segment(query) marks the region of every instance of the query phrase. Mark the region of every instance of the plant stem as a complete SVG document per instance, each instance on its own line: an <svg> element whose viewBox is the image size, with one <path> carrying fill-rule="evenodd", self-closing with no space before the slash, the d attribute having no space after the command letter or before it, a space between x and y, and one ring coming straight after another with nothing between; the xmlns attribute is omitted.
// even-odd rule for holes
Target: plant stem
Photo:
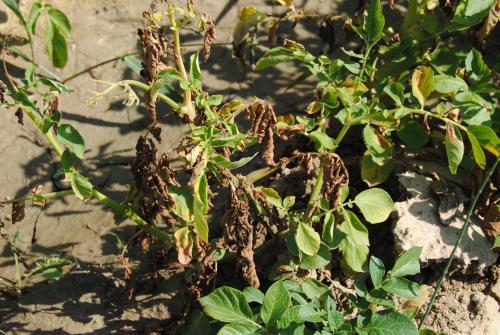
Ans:
<svg viewBox="0 0 500 335"><path fill-rule="evenodd" d="M372 46L368 46L363 57L363 60L359 75L357 77L354 89L354 93L356 93L362 77L364 73L369 56Z"/></svg>
<svg viewBox="0 0 500 335"><path fill-rule="evenodd" d="M148 232L166 242L170 241L171 237L166 233L160 230L156 226L150 225L143 219L134 211L130 208L128 208L114 200L110 198L104 194L94 189L92 191L92 197L94 198L103 204L113 209L122 215L127 217L146 229Z"/></svg>
<svg viewBox="0 0 500 335"><path fill-rule="evenodd" d="M137 52L131 52L123 54L119 56L113 57L113 58L102 61L92 66L86 68L68 77L61 80L61 83L65 83L72 80L77 77L81 75L99 67L115 61L118 60L125 58L125 57L139 54L141 52L135 51Z"/></svg>
<svg viewBox="0 0 500 335"><path fill-rule="evenodd" d="M162 101L167 104L174 109L179 113L181 113L182 109L180 105L172 99L165 95L161 93L157 93L158 98ZM132 80L124 80L120 82L122 83L139 88L147 92L148 92L152 89L146 84L138 81Z"/></svg>
<svg viewBox="0 0 500 335"><path fill-rule="evenodd" d="M315 184L311 193L308 203L308 207L307 211L308 215L312 215L312 213L314 210L317 199L320 196L322 187L323 187L323 181L324 171L323 166L320 166L316 180Z"/></svg>
<svg viewBox="0 0 500 335"><path fill-rule="evenodd" d="M252 184L261 179L275 172L275 171L279 170L280 166L277 166L273 167L268 167L256 170L246 175L246 179L248 183Z"/></svg>
<svg viewBox="0 0 500 335"><path fill-rule="evenodd" d="M180 35L179 31L179 27L177 24L175 17L175 5L170 5L168 11L168 15L174 40L174 46L175 60L179 71L183 79L187 81L189 80L184 64L182 57ZM184 92L184 107L189 111L193 110L191 94L191 90L187 88Z"/></svg>
<svg viewBox="0 0 500 335"><path fill-rule="evenodd" d="M448 272L457 250L464 237L465 236L470 223L470 219L472 215L477 202L479 198L491 177L495 171L500 161L500 155L494 163L487 172L469 207L465 221L457 240L444 268L439 279L430 301L421 320L419 324L419 328L422 327L427 317L431 310L435 300L436 299L441 287Z"/></svg>
<svg viewBox="0 0 500 335"><path fill-rule="evenodd" d="M62 190L64 191L52 192L36 195L31 195L6 201L0 202L0 204L7 204L16 202L31 201L35 199L36 198L42 198L46 200L59 198L65 196L74 195L74 192L71 190Z"/></svg>

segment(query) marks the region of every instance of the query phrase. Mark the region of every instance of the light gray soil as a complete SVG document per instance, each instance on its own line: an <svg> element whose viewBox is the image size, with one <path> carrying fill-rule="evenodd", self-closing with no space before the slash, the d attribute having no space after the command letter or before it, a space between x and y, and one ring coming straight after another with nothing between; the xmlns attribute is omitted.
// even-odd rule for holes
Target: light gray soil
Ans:
<svg viewBox="0 0 500 335"><path fill-rule="evenodd" d="M10 222L10 208L0 208L0 219L6 223L6 230L9 235L20 229L21 235L18 245L31 265L42 256L56 255L72 259L75 263L64 278L56 282L40 282L30 287L18 298L0 295L0 330L9 334L141 334L156 331L171 315L180 313L185 283L182 270L174 264L158 272L149 254L143 254L134 247L131 257L137 294L131 301L127 301L123 280L123 270L117 255L119 251L113 233L125 241L135 234L135 226L129 222L115 226L112 212L93 202L86 203L73 198L50 202L43 210L38 207L27 207L25 220L13 226ZM63 118L77 127L87 142L86 162L82 169L101 190L118 200L125 198L128 183L132 182L129 165L134 156L134 146L140 134L150 122L145 107L127 108L122 104L117 92L100 101L94 109L84 103L94 90L103 89L91 79L114 81L135 76L119 60L72 80L67 84L76 92L60 100ZM81 1L47 0L67 14L74 28L69 43L70 53L68 66L57 74L64 78L101 61L135 50L137 46L136 29L142 25L141 12L149 7L149 0L87 0ZM305 80L289 91L284 90L298 74L296 67L287 65L257 74L240 66L232 56L230 45L214 46L210 62L202 65L205 85L208 91L248 100L255 95L272 99L279 114L302 111L311 97L313 84ZM14 114L1 110L0 115L0 199L24 196L35 186L42 185L46 192L57 190L51 179L57 169L47 145L26 119L24 127L18 125ZM272 1L258 0L196 0L200 9L217 19L217 42L231 42L231 35L241 7L255 5L267 12L273 11ZM298 7L324 12L340 14L352 13L358 1L296 0ZM186 131L175 118L168 116L169 110L164 107L159 110L163 132L163 149L169 152ZM13 278L15 271L12 253L4 241L0 239L0 276ZM23 36L23 31L0 1L0 32ZM314 26L299 25L296 35L315 51L321 50ZM23 77L23 61L9 57L8 70L15 78ZM36 42L37 60L49 66L42 45ZM21 0L23 11L28 12L32 0ZM190 34L183 38L189 42L197 42ZM343 43L340 27L338 43ZM471 318L478 313L470 310ZM0 70L0 80L6 76ZM444 302L441 308L448 309ZM455 322L451 313L450 322Z"/></svg>

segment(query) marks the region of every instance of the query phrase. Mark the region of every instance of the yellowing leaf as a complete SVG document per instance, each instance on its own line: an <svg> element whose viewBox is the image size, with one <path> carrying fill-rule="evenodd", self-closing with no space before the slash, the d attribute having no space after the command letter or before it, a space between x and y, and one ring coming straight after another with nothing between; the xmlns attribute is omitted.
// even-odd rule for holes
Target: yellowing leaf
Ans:
<svg viewBox="0 0 500 335"><path fill-rule="evenodd" d="M187 227L183 227L175 232L174 236L175 240L176 247L178 254L178 259L179 263L184 265L189 264L192 259L192 254L193 240Z"/></svg>
<svg viewBox="0 0 500 335"><path fill-rule="evenodd" d="M424 104L425 106L425 102L434 89L434 74L431 68L424 66L418 66L415 70L412 77L412 89L413 95L417 98L423 108Z"/></svg>

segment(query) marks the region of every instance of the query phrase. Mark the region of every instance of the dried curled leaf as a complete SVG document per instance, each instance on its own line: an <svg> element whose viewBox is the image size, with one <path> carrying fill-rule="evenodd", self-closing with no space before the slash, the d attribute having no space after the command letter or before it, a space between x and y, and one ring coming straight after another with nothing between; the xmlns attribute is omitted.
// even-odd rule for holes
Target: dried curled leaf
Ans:
<svg viewBox="0 0 500 335"><path fill-rule="evenodd" d="M169 165L167 155L163 153L157 161L157 149L152 139L141 136L136 146L136 157L132 165L132 171L135 181L135 185L140 197L141 212L149 222L154 221L159 213L169 223L172 219L168 210L175 205L174 199L168 191L167 185L179 186Z"/></svg>
<svg viewBox="0 0 500 335"><path fill-rule="evenodd" d="M19 201L21 202L13 202L12 205L12 223L14 224L18 222L21 222L25 217L25 205L24 201Z"/></svg>
<svg viewBox="0 0 500 335"><path fill-rule="evenodd" d="M126 290L127 295L127 299L130 300L132 297L134 292L134 288L133 281L131 265L128 257L124 257L123 255L120 255L120 260L124 269L124 275Z"/></svg>
<svg viewBox="0 0 500 335"><path fill-rule="evenodd" d="M208 21L208 26L205 32L204 37L204 61L207 62L210 56L211 49L211 45L216 38L215 33L215 24L213 20Z"/></svg>
<svg viewBox="0 0 500 335"><path fill-rule="evenodd" d="M348 171L345 165L340 156L334 153L330 153L323 156L322 159L322 164L324 172L324 182L325 186L324 195L329 201L331 209L337 206L340 198L340 194L341 188L349 184L349 176Z"/></svg>
<svg viewBox="0 0 500 335"><path fill-rule="evenodd" d="M17 120L18 124L23 125L24 125L23 118L23 114L24 116L22 109L20 108L18 108L15 113L15 115L17 118Z"/></svg>
<svg viewBox="0 0 500 335"><path fill-rule="evenodd" d="M277 119L273 108L269 102L259 99L254 99L254 100L247 109L249 116L252 120L251 128L249 134L258 138L259 143L262 143L264 147L262 154L262 156L268 166L275 166L274 157L274 152L273 127L277 124Z"/></svg>
<svg viewBox="0 0 500 335"><path fill-rule="evenodd" d="M224 215L222 219L222 224L224 231L224 237L225 243L229 246L234 246L237 256L236 256L238 265L241 270L246 281L253 287L260 287L260 282L256 270L253 251L254 241L254 228L250 211L250 207L244 198L245 198L244 190L236 189L232 183L230 183L230 192Z"/></svg>
<svg viewBox="0 0 500 335"><path fill-rule="evenodd" d="M145 27L138 30L138 32L142 54L142 64L143 68L141 72L142 77L150 84L154 83L160 71L167 66L163 63L163 59L168 55L168 41L166 35L162 29L153 24L151 13L144 11L143 16L145 20ZM154 123L157 119L155 99L149 96L145 101L151 118Z"/></svg>

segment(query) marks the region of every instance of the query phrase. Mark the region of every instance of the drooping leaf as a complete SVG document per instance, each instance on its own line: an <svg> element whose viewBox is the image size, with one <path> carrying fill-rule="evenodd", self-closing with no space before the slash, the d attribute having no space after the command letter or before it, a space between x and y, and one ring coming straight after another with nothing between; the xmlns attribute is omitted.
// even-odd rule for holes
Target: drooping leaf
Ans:
<svg viewBox="0 0 500 335"><path fill-rule="evenodd" d="M452 174L456 174L458 167L463 159L464 151L464 145L461 133L459 129L455 126L448 124L446 133L445 142L445 147L448 160L449 169Z"/></svg>
<svg viewBox="0 0 500 335"><path fill-rule="evenodd" d="M217 154L212 157L211 160L213 163L219 166L224 167L231 170L239 168L245 165L251 161L252 159L258 155L258 153L257 153L252 156L242 158L239 160L235 161L231 161L222 155Z"/></svg>
<svg viewBox="0 0 500 335"><path fill-rule="evenodd" d="M476 138L473 133L467 131L467 135L471 144L472 149L474 158L476 162L480 168L484 169L486 165L486 158L481 146Z"/></svg>
<svg viewBox="0 0 500 335"><path fill-rule="evenodd" d="M252 6L247 6L242 9L240 13L239 19L233 31L233 46L235 50L238 50L247 38L250 31L257 26L266 19L266 15L258 10Z"/></svg>
<svg viewBox="0 0 500 335"><path fill-rule="evenodd" d="M392 154L393 148L391 142L382 135L377 132L372 126L366 125L363 130L363 139L366 146L368 150L372 157L373 162L379 165L383 165L392 158Z"/></svg>
<svg viewBox="0 0 500 335"><path fill-rule="evenodd" d="M291 303L291 299L288 291L280 280L269 287L264 297L260 313L262 319L267 326L273 326L281 317L289 307Z"/></svg>
<svg viewBox="0 0 500 335"><path fill-rule="evenodd" d="M434 74L431 68L424 66L418 66L413 73L412 78L412 92L419 102L422 107L424 106L427 99L434 89Z"/></svg>
<svg viewBox="0 0 500 335"><path fill-rule="evenodd" d="M69 148L78 158L83 159L85 150L85 143L83 138L77 130L77 129L72 126L68 124L60 124L57 128L57 132L56 130L58 140Z"/></svg>
<svg viewBox="0 0 500 335"><path fill-rule="evenodd" d="M3 0L4 4L11 9L14 13L19 19L24 26L26 23L21 11L19 8L16 0Z"/></svg>
<svg viewBox="0 0 500 335"><path fill-rule="evenodd" d="M403 277L409 275L414 275L420 272L419 258L422 251L422 247L412 247L406 251L397 259L393 268L390 273L391 277Z"/></svg>
<svg viewBox="0 0 500 335"><path fill-rule="evenodd" d="M397 82L393 82L395 83L391 83L384 87L384 92L401 108L404 104L404 87L401 83Z"/></svg>
<svg viewBox="0 0 500 335"><path fill-rule="evenodd" d="M74 173L70 173L70 183L73 191L76 196L80 199L86 201L92 198L93 185L84 177L77 172L72 172Z"/></svg>
<svg viewBox="0 0 500 335"><path fill-rule="evenodd" d="M256 69L259 71L276 65L280 63L293 61L295 58L292 51L286 48L282 47L277 47L268 51L257 61L256 65Z"/></svg>
<svg viewBox="0 0 500 335"><path fill-rule="evenodd" d="M326 266L330 262L331 258L331 253L327 244L321 243L320 247L318 251L315 255L311 256L306 256L308 255L303 256L301 261L298 267L305 270L312 270L322 268Z"/></svg>
<svg viewBox="0 0 500 335"><path fill-rule="evenodd" d="M205 313L212 318L216 320L228 323L255 324L253 320L253 314L242 292L236 289L228 287L220 287L211 292L209 295L203 297L199 300Z"/></svg>
<svg viewBox="0 0 500 335"><path fill-rule="evenodd" d="M357 216L351 211L347 210L343 210L344 218L344 222L337 229L345 235L341 242L342 256L347 265L354 271L359 272L364 272L366 262L368 259L369 249L368 230L361 222Z"/></svg>
<svg viewBox="0 0 500 335"><path fill-rule="evenodd" d="M461 30L466 29L480 23L483 19L488 13L490 9L495 2L495 0L461 0L456 7L454 15L449 25L448 29L452 31L457 30Z"/></svg>
<svg viewBox="0 0 500 335"><path fill-rule="evenodd" d="M190 228L184 227L177 230L174 235L177 253L178 253L178 259L179 263L185 265L190 263L192 259L192 251L194 242L188 229Z"/></svg>
<svg viewBox="0 0 500 335"><path fill-rule="evenodd" d="M51 90L49 91L56 91L61 93L64 92L72 92L72 89L61 83L57 81L43 77L39 79L39 83L40 83L46 86Z"/></svg>
<svg viewBox="0 0 500 335"><path fill-rule="evenodd" d="M41 3L37 1L35 2L34 2L31 8L30 14L26 25L27 29L31 35L35 35L36 24L39 17L41 13L43 8Z"/></svg>
<svg viewBox="0 0 500 335"><path fill-rule="evenodd" d="M429 136L427 132L421 124L413 120L410 120L406 122L402 122L399 126L397 130L397 134L400 139L410 148L418 149L424 146L428 142Z"/></svg>
<svg viewBox="0 0 500 335"><path fill-rule="evenodd" d="M63 68L67 63L68 57L68 53L66 39L60 31L50 19L46 28L45 37L45 41L50 59L53 66L59 68Z"/></svg>
<svg viewBox="0 0 500 335"><path fill-rule="evenodd" d="M305 254L311 256L315 255L318 251L320 247L321 242L320 235L310 226L302 222L300 222L298 226L297 231L295 237L298 248Z"/></svg>
<svg viewBox="0 0 500 335"><path fill-rule="evenodd" d="M500 140L494 130L489 127L480 125L471 125L467 128L467 132L472 134L477 140L481 146L497 157L500 153Z"/></svg>
<svg viewBox="0 0 500 335"><path fill-rule="evenodd" d="M320 151L331 150L335 148L335 140L325 133L318 130L308 133L307 136L315 142L316 146L316 148Z"/></svg>
<svg viewBox="0 0 500 335"><path fill-rule="evenodd" d="M369 264L370 277L375 288L377 288L381 285L383 277L384 277L385 273L385 267L381 259L378 258L374 256L371 256Z"/></svg>
<svg viewBox="0 0 500 335"><path fill-rule="evenodd" d="M50 20L57 28L57 30L60 30L62 34L66 37L71 33L71 25L68 19L64 13L56 8L50 7L47 11L47 16L48 14Z"/></svg>
<svg viewBox="0 0 500 335"><path fill-rule="evenodd" d="M324 296L328 295L329 289L329 287L318 280L313 278L308 278L302 283L301 288L305 295L311 300L319 299Z"/></svg>
<svg viewBox="0 0 500 335"><path fill-rule="evenodd" d="M191 55L190 60L190 77L195 80L200 80L201 78L201 71L199 63L199 57L198 53L194 53L196 54Z"/></svg>
<svg viewBox="0 0 500 335"><path fill-rule="evenodd" d="M466 69L467 73L467 77L472 84L476 84L486 82L490 79L490 71L487 65L484 61L480 52L473 48L468 54L465 61Z"/></svg>
<svg viewBox="0 0 500 335"><path fill-rule="evenodd" d="M377 223L384 222L388 218L390 214L394 209L394 205L392 200L390 196L387 192L382 189L378 188L372 188L364 191L360 193L355 197L354 202L359 208L366 220L371 223Z"/></svg>
<svg viewBox="0 0 500 335"><path fill-rule="evenodd" d="M193 207L194 198L191 189L188 188L174 187L169 188L169 192L173 197L175 201L175 204L172 210L174 213L176 215L186 222L192 222L194 214L192 209Z"/></svg>
<svg viewBox="0 0 500 335"><path fill-rule="evenodd" d="M205 206L199 195L195 195L193 201L193 207L194 221L195 229L197 233L204 242L208 243L209 228L204 214L204 210Z"/></svg>

